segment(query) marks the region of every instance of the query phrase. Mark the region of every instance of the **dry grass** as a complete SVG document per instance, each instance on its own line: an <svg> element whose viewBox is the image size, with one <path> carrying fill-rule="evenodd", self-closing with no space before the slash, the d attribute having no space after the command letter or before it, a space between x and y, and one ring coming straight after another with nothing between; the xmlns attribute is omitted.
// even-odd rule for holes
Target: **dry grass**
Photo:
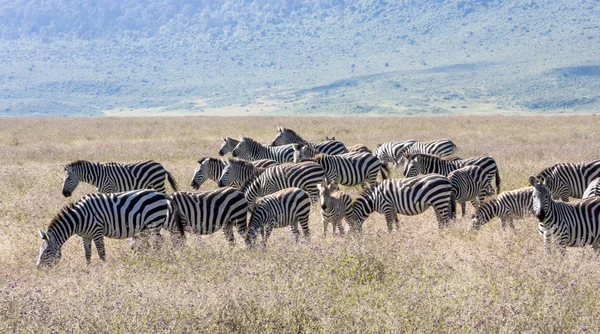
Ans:
<svg viewBox="0 0 600 334"><path fill-rule="evenodd" d="M533 218L518 222L516 230L502 232L496 219L477 232L469 231L466 218L447 229L439 231L432 210L415 217L401 217L401 230L388 235L383 217L375 214L366 221L364 236L354 239L322 238L322 227L316 214L311 215L312 242L294 245L288 228L275 230L266 250L245 250L239 237L236 247L229 249L222 234L188 239L186 248L165 247L156 254L131 254L127 241L107 240L107 262L101 263L94 252L91 265L85 268L82 248L76 236L65 244L61 264L46 272L34 268L40 242L36 229L45 227L67 200L61 196L62 174L60 165L77 159L124 162L154 158L173 172L183 190L191 190L189 183L198 157L205 155L217 156L221 137L243 134L264 142L273 140L278 125L289 126L313 141L332 134L349 145L361 143L371 146L386 140L452 138L460 148L459 156L489 155L495 157L502 173L504 191L526 186L527 176L546 166L563 161L595 160L600 149L600 118L592 116L384 118L169 118L1 119L0 126L0 232L0 332L190 332L492 332L600 332L600 260L591 249L568 249L566 256L545 253ZM94 190L91 186L80 185L72 200ZM216 186L210 180L203 189Z"/></svg>

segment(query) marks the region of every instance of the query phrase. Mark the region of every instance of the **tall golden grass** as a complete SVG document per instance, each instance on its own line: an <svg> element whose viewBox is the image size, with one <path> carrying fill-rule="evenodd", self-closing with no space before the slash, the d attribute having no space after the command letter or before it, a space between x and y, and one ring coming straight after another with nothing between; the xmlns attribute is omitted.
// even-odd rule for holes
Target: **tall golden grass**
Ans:
<svg viewBox="0 0 600 334"><path fill-rule="evenodd" d="M407 139L425 140L450 137L457 144L462 158L488 154L498 161L505 191L526 186L528 176L547 166L563 161L582 161L600 158L600 118L593 116L506 116L461 117L381 118L185 118L0 118L0 332L260 332L283 333L310 332L596 332L600 331L600 258L589 248L567 250L566 255L546 254L533 217L517 222L515 230L502 231L496 218L478 232L469 230L470 218L458 219L450 228L439 230L432 210L414 217L401 216L400 230L388 234L383 217L375 213L366 221L363 235L356 238L322 237L322 226L316 209L311 215L312 242L294 244L289 229L276 229L266 249L247 250L238 235L236 247L230 248L221 233L201 237L189 236L185 248L164 247L155 253L132 253L127 241L107 240L107 261L102 264L94 250L91 265L86 267L79 238L73 237L63 247L63 260L50 271L37 270L35 264L40 243L37 228L44 229L63 205L95 190L89 185L79 185L71 200L61 197L63 171L59 165L79 159L126 162L152 158L160 162L175 175L182 190L191 190L189 183L199 156L217 156L221 136L247 135L263 142L271 142L278 126L288 126L313 142L332 135L350 146L359 142L373 148L378 142ZM210 180L201 189L215 188Z"/></svg>

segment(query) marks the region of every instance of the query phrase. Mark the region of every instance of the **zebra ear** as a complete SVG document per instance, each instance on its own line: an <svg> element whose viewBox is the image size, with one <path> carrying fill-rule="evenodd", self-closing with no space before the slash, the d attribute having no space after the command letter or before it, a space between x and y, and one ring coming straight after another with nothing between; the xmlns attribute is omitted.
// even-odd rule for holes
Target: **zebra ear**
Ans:
<svg viewBox="0 0 600 334"><path fill-rule="evenodd" d="M278 130L279 132L283 132L283 127L279 126L278 125Z"/></svg>
<svg viewBox="0 0 600 334"><path fill-rule="evenodd" d="M221 140L225 142L226 140L227 142L226 138L222 137L221 136Z"/></svg>
<svg viewBox="0 0 600 334"><path fill-rule="evenodd" d="M61 165L61 169L62 168L66 171L67 170L67 166L65 165Z"/></svg>
<svg viewBox="0 0 600 334"><path fill-rule="evenodd" d="M39 230L39 234L42 239L47 241L48 239L47 234L40 229Z"/></svg>
<svg viewBox="0 0 600 334"><path fill-rule="evenodd" d="M536 177L534 176L530 176L529 178L529 182L531 186L536 186L538 182L537 181Z"/></svg>

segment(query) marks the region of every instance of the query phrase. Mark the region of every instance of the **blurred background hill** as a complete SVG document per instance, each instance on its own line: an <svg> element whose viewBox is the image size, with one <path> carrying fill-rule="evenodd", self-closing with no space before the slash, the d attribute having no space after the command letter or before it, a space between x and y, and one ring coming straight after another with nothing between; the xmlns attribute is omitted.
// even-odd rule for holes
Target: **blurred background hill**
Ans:
<svg viewBox="0 0 600 334"><path fill-rule="evenodd" d="M421 114L594 112L600 110L600 2L596 0L555 1L447 0L430 1L300 0L171 1L53 0L0 0L0 115L135 115L208 114L228 115L249 114L408 115Z"/></svg>

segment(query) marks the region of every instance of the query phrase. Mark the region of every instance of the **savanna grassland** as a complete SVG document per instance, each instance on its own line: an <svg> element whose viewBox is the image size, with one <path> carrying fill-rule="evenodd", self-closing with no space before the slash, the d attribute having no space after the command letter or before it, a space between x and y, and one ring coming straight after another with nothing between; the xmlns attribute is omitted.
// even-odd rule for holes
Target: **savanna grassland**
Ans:
<svg viewBox="0 0 600 334"><path fill-rule="evenodd" d="M534 217L516 222L516 229L503 231L497 218L477 232L470 230L470 218L459 219L447 229L439 230L432 210L415 217L400 216L400 230L388 234L382 215L374 214L365 223L363 235L354 238L324 237L316 208L311 215L311 242L294 244L288 228L275 230L266 249L247 250L238 235L236 247L230 248L221 233L203 237L188 236L186 247L176 248L167 243L156 254L132 253L128 241L107 240L107 261L102 263L93 249L92 264L86 267L79 238L73 237L64 245L62 262L50 271L38 270L35 265L41 240L36 230L45 228L62 206L94 190L90 185L80 185L69 200L61 196L63 170L60 165L79 159L126 162L144 159L158 160L175 175L182 190L192 190L189 184L198 158L217 155L222 136L248 135L262 142L271 142L279 125L293 128L309 140L316 141L332 135L349 145L361 143L373 148L377 143L390 140L451 138L458 146L462 158L488 154L497 160L503 179L503 191L526 186L528 176L554 163L597 159L600 151L600 118L593 116L474 116L407 118L225 118L191 117L165 118L0 118L0 332L270 332L275 333L330 332L532 332L536 333L600 331L600 258L589 248L567 250L566 255L545 253ZM208 180L201 189L213 189L216 185Z"/></svg>

